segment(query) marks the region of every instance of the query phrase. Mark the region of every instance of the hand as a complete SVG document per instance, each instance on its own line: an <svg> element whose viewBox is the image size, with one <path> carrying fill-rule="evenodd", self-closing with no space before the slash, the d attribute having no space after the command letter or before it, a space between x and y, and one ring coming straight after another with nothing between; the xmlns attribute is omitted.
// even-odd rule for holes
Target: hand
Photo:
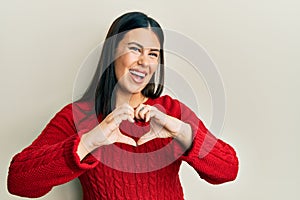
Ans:
<svg viewBox="0 0 300 200"><path fill-rule="evenodd" d="M134 111L132 107L128 104L123 104L122 106L118 107L112 112L97 126L89 132L83 135L79 144L77 154L82 158L95 149L101 146L106 145L112 144L117 142L126 144L136 146L136 142L131 138L122 134L118 127L123 120L127 120L133 123L134 121Z"/></svg>
<svg viewBox="0 0 300 200"><path fill-rule="evenodd" d="M137 108L135 112L135 116L137 119L141 119L146 122L150 121L150 131L144 135L138 140L137 145L141 145L153 139L158 138L173 138L178 139L180 143L181 143L186 147L190 146L192 142L192 131L190 126L182 121L174 117L168 115L160 111L160 110L153 106L141 104Z"/></svg>

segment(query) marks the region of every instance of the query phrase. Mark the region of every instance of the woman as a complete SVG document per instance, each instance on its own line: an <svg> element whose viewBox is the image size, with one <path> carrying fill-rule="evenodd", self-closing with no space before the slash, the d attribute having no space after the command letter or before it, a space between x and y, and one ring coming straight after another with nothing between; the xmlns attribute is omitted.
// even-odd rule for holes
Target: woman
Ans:
<svg viewBox="0 0 300 200"><path fill-rule="evenodd" d="M142 13L132 12L123 15L114 21L108 32L103 48L97 70L89 87L81 99L66 106L56 114L39 136L32 144L14 157L11 163L8 176L8 189L12 194L28 197L40 197L49 192L54 186L62 184L79 177L83 190L83 200L107 199L183 199L183 193L178 174L181 162L185 161L195 168L201 178L212 184L218 184L234 180L237 176L238 162L234 149L224 142L214 137L192 111L182 103L167 96L160 96L163 90L164 72L163 31L156 21Z"/></svg>

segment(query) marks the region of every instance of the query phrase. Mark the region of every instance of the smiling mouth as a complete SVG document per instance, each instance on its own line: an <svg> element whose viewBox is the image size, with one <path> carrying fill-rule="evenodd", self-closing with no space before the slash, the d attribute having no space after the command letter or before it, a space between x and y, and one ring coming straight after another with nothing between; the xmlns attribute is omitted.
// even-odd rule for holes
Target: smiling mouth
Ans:
<svg viewBox="0 0 300 200"><path fill-rule="evenodd" d="M143 81L143 80L146 76L148 74L134 70L129 70L130 73L135 81L139 83Z"/></svg>

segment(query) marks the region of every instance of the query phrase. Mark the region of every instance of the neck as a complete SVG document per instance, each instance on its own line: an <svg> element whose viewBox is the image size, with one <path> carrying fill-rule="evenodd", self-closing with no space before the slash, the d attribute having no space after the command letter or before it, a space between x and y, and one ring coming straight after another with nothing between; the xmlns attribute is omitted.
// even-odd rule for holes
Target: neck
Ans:
<svg viewBox="0 0 300 200"><path fill-rule="evenodd" d="M116 107L120 106L125 103L128 103L131 107L136 108L139 104L143 103L146 99L146 97L142 95L142 93L141 92L137 93L131 93L125 92L120 89L117 89L116 94Z"/></svg>

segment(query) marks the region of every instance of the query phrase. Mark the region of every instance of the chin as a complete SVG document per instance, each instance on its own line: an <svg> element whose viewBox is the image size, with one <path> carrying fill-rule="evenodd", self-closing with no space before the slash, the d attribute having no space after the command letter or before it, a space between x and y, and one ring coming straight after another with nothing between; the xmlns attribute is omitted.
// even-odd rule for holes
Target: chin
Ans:
<svg viewBox="0 0 300 200"><path fill-rule="evenodd" d="M144 88L145 87L137 89L136 90L130 89L128 91L133 94L141 93L141 92Z"/></svg>

